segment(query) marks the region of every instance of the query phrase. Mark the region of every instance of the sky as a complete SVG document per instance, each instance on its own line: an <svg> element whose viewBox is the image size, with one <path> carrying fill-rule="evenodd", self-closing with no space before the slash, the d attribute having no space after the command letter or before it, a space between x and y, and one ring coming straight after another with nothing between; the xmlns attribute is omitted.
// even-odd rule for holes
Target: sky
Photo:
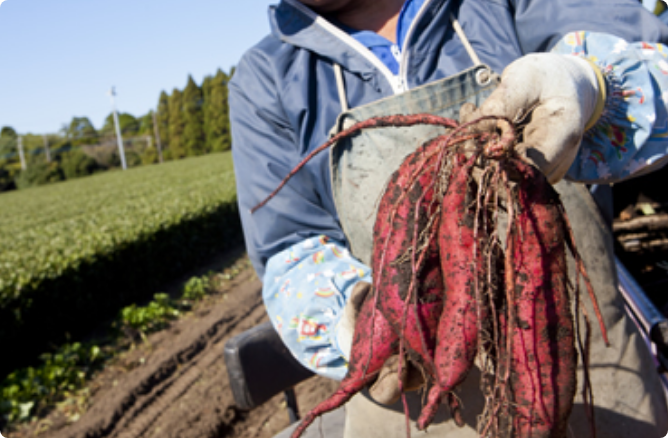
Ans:
<svg viewBox="0 0 668 438"><path fill-rule="evenodd" d="M140 116L155 108L161 91L171 92L173 88L184 89L189 73L199 85L205 76L214 74L220 68L227 72L236 64L243 53L269 32L267 8L278 0L1 0L0 5L0 126L11 126L20 134L56 133L75 116L87 116L98 130L112 109L108 90L115 85L117 110Z"/></svg>

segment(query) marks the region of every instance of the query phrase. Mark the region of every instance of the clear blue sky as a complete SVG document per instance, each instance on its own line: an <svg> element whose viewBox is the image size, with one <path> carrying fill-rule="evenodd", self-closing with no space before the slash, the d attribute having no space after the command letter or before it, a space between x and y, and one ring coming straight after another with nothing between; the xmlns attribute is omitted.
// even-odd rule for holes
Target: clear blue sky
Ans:
<svg viewBox="0 0 668 438"><path fill-rule="evenodd" d="M184 88L189 73L199 85L204 76L215 73L219 67L226 71L237 63L242 53L268 33L267 7L278 0L6 0L0 6L0 126L10 125L20 133L55 133L74 116L88 116L96 128L100 128L110 111L110 101L107 92L112 85L116 86L118 110L139 116L156 107L160 91Z"/></svg>

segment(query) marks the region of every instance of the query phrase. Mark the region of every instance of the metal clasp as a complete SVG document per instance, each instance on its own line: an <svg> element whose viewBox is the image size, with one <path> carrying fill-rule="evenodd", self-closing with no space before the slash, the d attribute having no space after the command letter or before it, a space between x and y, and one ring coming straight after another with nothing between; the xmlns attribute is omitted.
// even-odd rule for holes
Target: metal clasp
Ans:
<svg viewBox="0 0 668 438"><path fill-rule="evenodd" d="M492 81L492 73L489 69L485 68L482 68L475 73L475 78L478 85L482 87L489 85Z"/></svg>

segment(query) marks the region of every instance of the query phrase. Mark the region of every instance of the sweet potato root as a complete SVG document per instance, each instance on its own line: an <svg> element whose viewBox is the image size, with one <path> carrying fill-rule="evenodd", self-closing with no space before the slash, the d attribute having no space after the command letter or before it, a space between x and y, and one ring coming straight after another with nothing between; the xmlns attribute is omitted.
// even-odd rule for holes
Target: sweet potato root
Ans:
<svg viewBox="0 0 668 438"><path fill-rule="evenodd" d="M423 408L418 423L418 429L425 429L432 421L442 397L462 382L471 368L477 352L478 335L477 306L474 280L481 260L475 252L474 240L476 236L473 203L471 198L472 192L468 187L472 183L471 172L477 154L466 160L461 156L456 157L457 164L453 167L452 181L443 200L443 205L448 207L441 210L438 239L446 300L440 317L436 339L438 348L435 353L435 364L437 371L437 380L429 392L427 404Z"/></svg>
<svg viewBox="0 0 668 438"><path fill-rule="evenodd" d="M374 228L374 250L372 256L372 272L384 272L374 277L374 288L379 297L379 308L397 334L401 337L414 365L435 378L435 371L432 361L439 315L442 311L444 296L437 241L429 238L429 234L435 234L438 223L436 219L440 205L436 200L435 182L438 171L439 149L443 148L443 139L438 139L424 145L406 158L400 167L392 176L381 199ZM420 239L422 230L427 238Z"/></svg>
<svg viewBox="0 0 668 438"><path fill-rule="evenodd" d="M565 436L567 422L576 388L576 374L577 358L575 348L575 336L567 289L565 237L565 225L559 210L558 195L543 176L535 168L516 160L514 164L521 177L517 193L519 210L515 220L516 228L512 235L514 252L513 257L516 273L515 293L517 322L513 332L508 334L512 339L512 369L510 379L513 407L512 420L513 436L543 438Z"/></svg>

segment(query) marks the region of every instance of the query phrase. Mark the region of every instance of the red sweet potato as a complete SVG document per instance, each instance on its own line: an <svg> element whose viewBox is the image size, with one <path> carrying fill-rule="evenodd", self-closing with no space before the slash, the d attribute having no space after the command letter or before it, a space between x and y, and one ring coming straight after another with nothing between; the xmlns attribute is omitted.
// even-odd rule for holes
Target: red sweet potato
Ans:
<svg viewBox="0 0 668 438"><path fill-rule="evenodd" d="M469 188L471 181L471 171L477 155L473 156L465 161L462 155L456 157L457 163L453 169L452 179L444 198L439 227L438 240L446 300L440 317L436 339L437 347L434 360L437 371L437 380L430 390L427 403L423 408L418 421L418 429L424 429L431 423L443 396L452 390L464 380L471 368L477 352L478 338L478 304L475 290L476 284L474 280L481 262L479 255L472 253L475 249L474 238L483 238L482 234L477 235L474 226L475 203L471 201L473 192Z"/></svg>
<svg viewBox="0 0 668 438"><path fill-rule="evenodd" d="M433 198L434 188L424 189L432 184L436 175L436 163L440 138L424 145L405 159L399 170L394 173L380 202L374 232L373 272L383 274L374 276L374 292L367 296L357 320L355 330L348 373L335 393L307 414L300 425L292 434L292 438L298 438L315 418L342 405L365 386L374 380L385 362L390 356L400 353L400 339L408 350L415 365L420 366L425 365L425 358L430 362L433 355L436 327L443 303L442 296L442 282L438 260L438 251L435 243L430 245L421 253L422 258L410 253L415 239L415 231L423 229L428 217L438 205ZM415 288L411 297L407 294L412 284Z"/></svg>
<svg viewBox="0 0 668 438"><path fill-rule="evenodd" d="M513 164L521 176L517 193L519 210L515 220L515 229L513 233L513 261L516 281L514 293L516 312L516 323L513 332L508 334L511 338L512 352L510 387L512 402L513 437L524 438L564 437L576 388L576 366L575 335L567 289L565 231L558 195L539 171L517 159Z"/></svg>
<svg viewBox="0 0 668 438"><path fill-rule="evenodd" d="M437 211L441 204L435 199L435 184L438 171L439 154L444 142L438 139L423 146L407 157L391 178L381 199L374 228L374 250L372 256L372 270L374 274L374 291L380 295L379 308L395 331L402 339L414 365L420 368L424 366L428 373L435 377L432 360L438 320L443 304L443 290L437 242L435 238L426 237L427 246L419 253L419 234L435 235L437 220Z"/></svg>
<svg viewBox="0 0 668 438"><path fill-rule="evenodd" d="M318 416L337 408L345 403L354 395L377 378L378 373L387 359L398 351L399 338L388 324L386 319L378 309L374 294L369 293L364 301L357 320L355 329L348 372L335 393L317 406L306 415L299 426L292 433L291 438L298 438L305 430Z"/></svg>

